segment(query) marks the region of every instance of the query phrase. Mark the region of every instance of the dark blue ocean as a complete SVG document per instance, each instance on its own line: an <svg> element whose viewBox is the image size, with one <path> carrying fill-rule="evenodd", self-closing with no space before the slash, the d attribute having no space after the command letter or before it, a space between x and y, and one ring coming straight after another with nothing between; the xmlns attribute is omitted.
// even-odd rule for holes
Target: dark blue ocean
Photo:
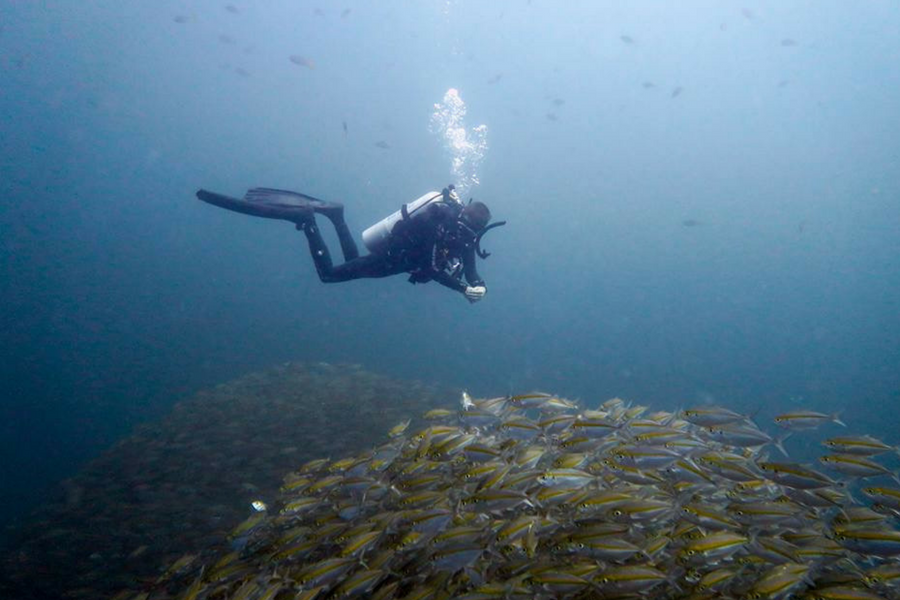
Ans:
<svg viewBox="0 0 900 600"><path fill-rule="evenodd" d="M437 382L486 396L543 389L591 404L616 396L667 409L710 402L766 416L795 407L836 412L854 429L900 444L900 23L897 3L824 1L552 2L548 0L411 2L240 0L156 1L88 0L76 2L3 2L0 15L0 526L16 524L94 456L198 390L286 361L353 363L392 377ZM478 264L489 293L476 305L434 283L411 286L403 276L330 285L319 283L303 236L290 225L221 211L194 198L199 187L239 197L253 186L280 187L343 203L355 235L420 195L453 182L508 223L483 239L491 256ZM452 88L466 105L454 126L466 144L453 147L435 114ZM323 226L337 257L336 237Z"/></svg>

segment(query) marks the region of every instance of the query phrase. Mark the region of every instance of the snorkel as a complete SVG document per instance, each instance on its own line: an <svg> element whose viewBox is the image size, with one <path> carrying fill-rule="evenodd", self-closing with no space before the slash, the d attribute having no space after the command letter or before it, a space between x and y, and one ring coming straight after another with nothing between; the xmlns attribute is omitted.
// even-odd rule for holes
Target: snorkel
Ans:
<svg viewBox="0 0 900 600"><path fill-rule="evenodd" d="M463 211L459 222L460 226L469 233L474 241L475 250L479 257L486 259L491 253L484 250L480 246L483 236L492 229L505 225L507 221L500 221L493 223L489 223L490 217L490 211L483 203L477 202L473 206L473 200L471 197ZM470 208L481 208L475 211L475 215L466 215Z"/></svg>
<svg viewBox="0 0 900 600"><path fill-rule="evenodd" d="M482 250L480 245L482 237L489 231L492 229L505 225L508 221L499 221L490 224L480 230L475 237L475 248L476 252L480 258L485 259L492 253Z"/></svg>

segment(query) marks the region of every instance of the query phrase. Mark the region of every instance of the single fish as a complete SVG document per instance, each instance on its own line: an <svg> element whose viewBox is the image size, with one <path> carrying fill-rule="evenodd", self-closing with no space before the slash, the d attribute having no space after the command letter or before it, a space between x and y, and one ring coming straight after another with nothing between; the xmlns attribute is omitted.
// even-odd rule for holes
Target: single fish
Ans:
<svg viewBox="0 0 900 600"><path fill-rule="evenodd" d="M771 480L782 485L799 489L814 489L833 486L837 483L823 474L798 464L788 463L762 462L758 464L759 468L766 472Z"/></svg>
<svg viewBox="0 0 900 600"><path fill-rule="evenodd" d="M509 404L517 408L524 409L538 409L544 411L553 412L571 410L577 406L570 401L550 394L535 392L535 393L513 396L509 398Z"/></svg>
<svg viewBox="0 0 900 600"><path fill-rule="evenodd" d="M750 537L729 531L721 531L708 534L696 540L689 542L679 555L679 560L686 563L695 564L699 562L714 561L718 562L732 555L740 550L750 541Z"/></svg>
<svg viewBox="0 0 900 600"><path fill-rule="evenodd" d="M820 412L804 410L799 410L777 415L774 419L776 424L784 428L794 430L805 430L814 429L825 423L831 422L843 426L847 425L839 419L839 413L824 414Z"/></svg>
<svg viewBox="0 0 900 600"><path fill-rule="evenodd" d="M340 579L359 563L357 559L352 557L347 557L343 558L335 558L325 559L304 568L295 575L296 580L305 587L311 587L328 584L336 581Z"/></svg>
<svg viewBox="0 0 900 600"><path fill-rule="evenodd" d="M315 69L315 63L310 59L304 57L300 55L290 55L289 59L293 64L311 69Z"/></svg>
<svg viewBox="0 0 900 600"><path fill-rule="evenodd" d="M878 439L867 435L862 436L840 436L827 439L823 442L823 445L842 454L849 454L863 456L870 456L882 454L886 452L893 451L900 453L900 449L889 445Z"/></svg>
<svg viewBox="0 0 900 600"><path fill-rule="evenodd" d="M372 597L368 594L388 575L385 571L378 569L367 570L363 569L346 578L337 588L336 595L342 598L365 597Z"/></svg>
<svg viewBox="0 0 900 600"><path fill-rule="evenodd" d="M631 566L620 566L612 567L604 571L594 580L603 597L607 595L626 594L632 594L640 592L645 592L667 581L667 576L662 571L647 565L635 565Z"/></svg>
<svg viewBox="0 0 900 600"><path fill-rule="evenodd" d="M735 577L740 571L740 569L732 566L728 567L724 567L712 570L704 575L697 584L697 589L702 592L708 591L719 591L733 581Z"/></svg>
<svg viewBox="0 0 900 600"><path fill-rule="evenodd" d="M408 419L396 425L389 430L388 435L391 438L395 438L401 436L407 429L411 423L411 419Z"/></svg>
<svg viewBox="0 0 900 600"><path fill-rule="evenodd" d="M792 562L774 566L757 580L752 589L752 597L770 598L776 600L789 597L794 591L811 584L812 582L808 575L811 569L811 564L796 563Z"/></svg>
<svg viewBox="0 0 900 600"><path fill-rule="evenodd" d="M696 503L692 503L684 506L681 510L683 517L690 522L706 529L717 530L727 529L730 530L735 530L740 527L739 523L729 517L726 513L716 506Z"/></svg>
<svg viewBox="0 0 900 600"><path fill-rule="evenodd" d="M888 476L900 483L897 475L885 467L864 457L851 455L837 454L833 455L824 455L819 458L820 462L841 473L855 477L861 478L882 475Z"/></svg>
<svg viewBox="0 0 900 600"><path fill-rule="evenodd" d="M900 489L880 487L865 487L862 491L867 497L881 505L888 507L896 511L900 511Z"/></svg>
<svg viewBox="0 0 900 600"><path fill-rule="evenodd" d="M450 410L446 409L433 409L426 412L423 416L424 419L431 420L444 419L454 414L454 412Z"/></svg>
<svg viewBox="0 0 900 600"><path fill-rule="evenodd" d="M900 555L900 531L889 529L846 529L840 528L835 530L834 535L835 540L844 547L855 552L883 557L891 557Z"/></svg>
<svg viewBox="0 0 900 600"><path fill-rule="evenodd" d="M595 481L595 476L587 472L575 469L552 469L545 472L536 479L541 486L551 487L577 488L586 486Z"/></svg>
<svg viewBox="0 0 900 600"><path fill-rule="evenodd" d="M790 433L781 438L773 438L752 424L742 424L736 425L730 424L728 425L709 427L707 430L711 439L726 445L744 448L755 448L770 444L775 445L784 456L788 455L783 445L783 441Z"/></svg>
<svg viewBox="0 0 900 600"><path fill-rule="evenodd" d="M744 421L749 418L744 415L723 407L710 406L686 409L682 411L682 417L690 423L703 427L717 426Z"/></svg>

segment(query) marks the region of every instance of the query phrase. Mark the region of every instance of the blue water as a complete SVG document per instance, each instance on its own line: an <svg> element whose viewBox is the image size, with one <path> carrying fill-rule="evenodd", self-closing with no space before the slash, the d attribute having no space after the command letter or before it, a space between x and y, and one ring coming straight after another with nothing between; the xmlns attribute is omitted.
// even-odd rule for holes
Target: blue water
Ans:
<svg viewBox="0 0 900 600"><path fill-rule="evenodd" d="M389 375L465 386L477 395L548 389L593 404L615 395L666 408L711 401L771 415L784 407L840 411L853 429L900 441L900 211L900 12L894 2L556 2L547 0L418 2L158 1L93 0L78 2L6 2L0 5L0 382L0 524L13 522L42 502L54 485L139 423L155 417L197 389L285 360L352 362ZM451 155L428 125L435 106L454 87L467 104L467 126L486 124L488 148L470 193L510 224L484 238L491 257L479 266L490 291L477 306L435 284L412 286L401 277L324 286L318 281L302 236L287 224L240 216L199 203L193 193L200 187L238 196L251 186L283 187L346 203L350 228L356 233L421 194L451 182Z"/></svg>

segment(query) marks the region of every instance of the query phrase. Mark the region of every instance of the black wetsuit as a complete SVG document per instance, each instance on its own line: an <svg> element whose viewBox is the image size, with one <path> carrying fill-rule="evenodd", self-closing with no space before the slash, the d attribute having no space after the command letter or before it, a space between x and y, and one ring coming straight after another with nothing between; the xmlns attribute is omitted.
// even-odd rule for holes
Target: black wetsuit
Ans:
<svg viewBox="0 0 900 600"><path fill-rule="evenodd" d="M462 280L463 274L469 286L485 286L477 271L475 249L478 234L458 221L462 206L454 202L436 201L424 207L421 214L403 219L394 225L385 251L360 257L355 243L341 214L329 215L335 226L345 260L343 264L334 266L328 249L314 220L300 227L305 232L319 277L324 283L340 282L362 278L378 278L403 273L410 273L409 282L423 283L433 280L463 294L468 286Z"/></svg>

